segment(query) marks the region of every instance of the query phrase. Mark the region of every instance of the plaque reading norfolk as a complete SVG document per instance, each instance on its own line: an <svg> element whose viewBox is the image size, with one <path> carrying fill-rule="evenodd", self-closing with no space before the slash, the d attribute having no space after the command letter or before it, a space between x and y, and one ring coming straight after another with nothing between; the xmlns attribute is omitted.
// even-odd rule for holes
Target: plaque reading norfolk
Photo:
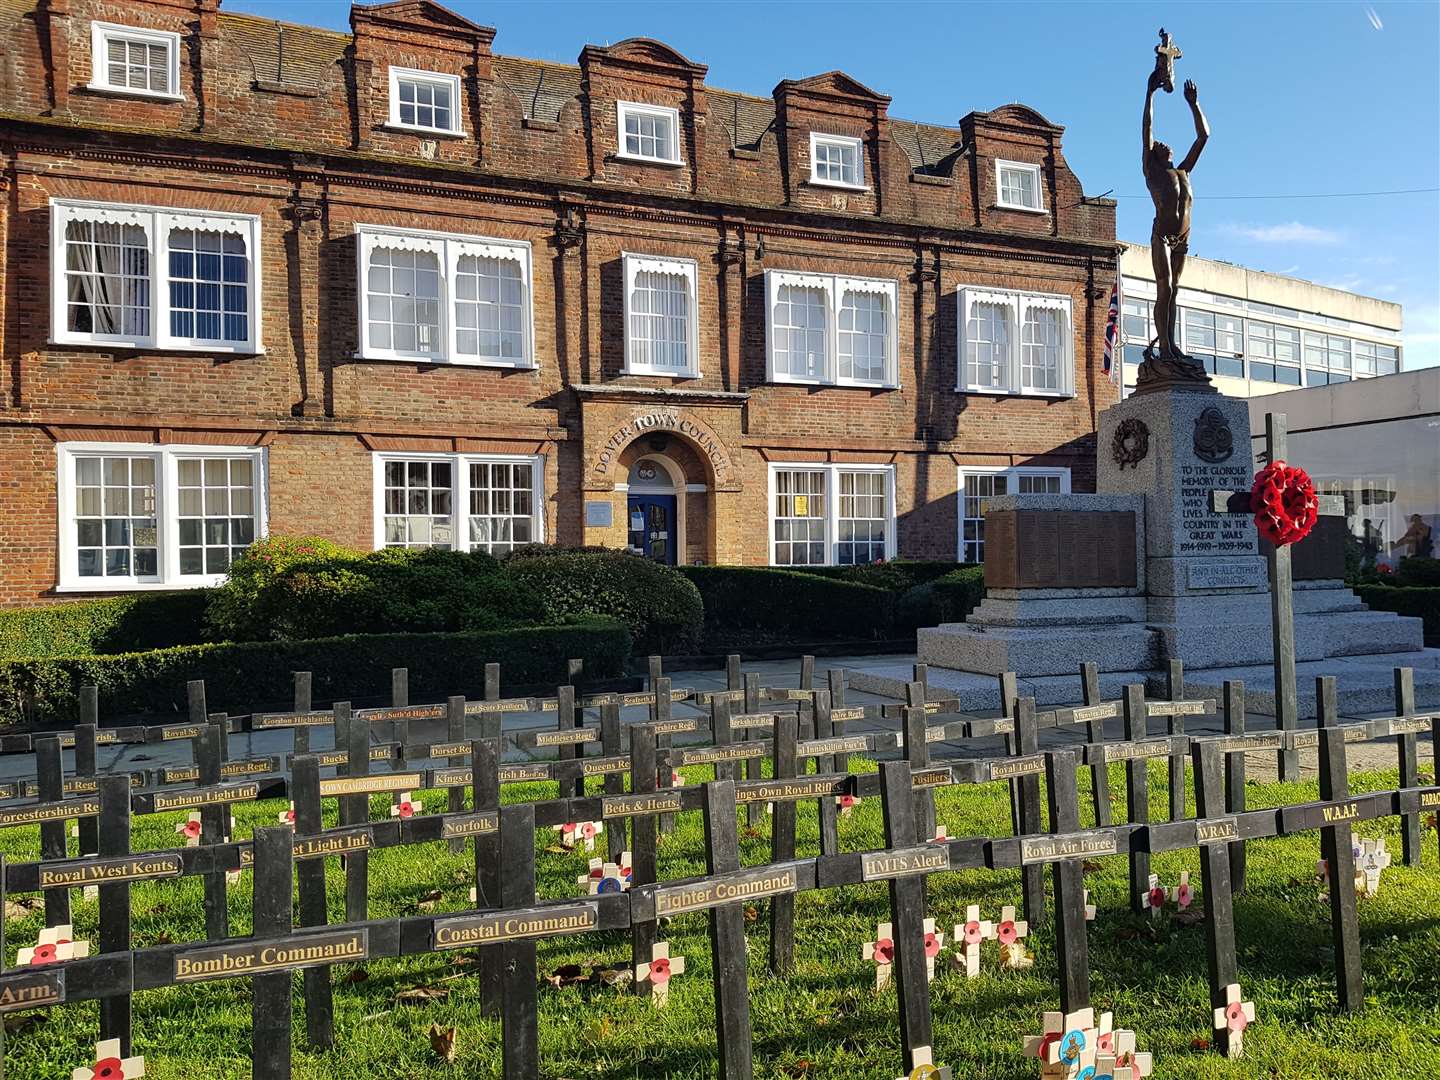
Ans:
<svg viewBox="0 0 1440 1080"><path fill-rule="evenodd" d="M468 916L436 920L433 931L433 943L436 950L452 949L510 940L557 935L595 929L599 924L598 905L592 901L573 904L510 911L495 914Z"/></svg>
<svg viewBox="0 0 1440 1080"><path fill-rule="evenodd" d="M667 916L716 907L729 903L795 892L798 886L797 870L792 866L780 868L760 868L721 875L692 885L678 885L657 889L654 894L655 912L657 916Z"/></svg>
<svg viewBox="0 0 1440 1080"><path fill-rule="evenodd" d="M862 880L869 881L893 878L948 869L950 864L948 847L939 845L923 845L910 848L862 855Z"/></svg>
<svg viewBox="0 0 1440 1080"><path fill-rule="evenodd" d="M42 889L61 887L80 887L89 885L178 876L182 873L182 862L178 854L153 854L103 860L91 859L47 864L41 863L39 867L39 884Z"/></svg>
<svg viewBox="0 0 1440 1080"><path fill-rule="evenodd" d="M458 818L446 818L442 826L442 839L457 839L474 836L490 834L499 830L499 816L496 811L477 813Z"/></svg>
<svg viewBox="0 0 1440 1080"><path fill-rule="evenodd" d="M361 960L368 958L368 929L350 931L308 934L274 942L260 942L201 948L177 953L174 958L174 979L178 982L202 981L239 975L250 975Z"/></svg>
<svg viewBox="0 0 1440 1080"><path fill-rule="evenodd" d="M26 970L0 976L0 1014L38 1007L63 1003L65 999L64 970Z"/></svg>

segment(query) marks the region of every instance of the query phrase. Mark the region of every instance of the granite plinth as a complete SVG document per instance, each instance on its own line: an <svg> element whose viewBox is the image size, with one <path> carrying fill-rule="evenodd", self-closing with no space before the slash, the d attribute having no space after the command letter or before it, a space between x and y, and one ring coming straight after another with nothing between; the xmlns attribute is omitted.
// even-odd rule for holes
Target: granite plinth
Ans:
<svg viewBox="0 0 1440 1080"><path fill-rule="evenodd" d="M1143 624L1131 623L1119 625L1073 625L1046 627L987 627L968 624L949 624L917 631L917 653L921 661L936 667L995 675L1011 670L1031 675L1059 675L1079 670L1081 662L1096 661L1104 671L1143 669L1159 665L1155 632Z"/></svg>

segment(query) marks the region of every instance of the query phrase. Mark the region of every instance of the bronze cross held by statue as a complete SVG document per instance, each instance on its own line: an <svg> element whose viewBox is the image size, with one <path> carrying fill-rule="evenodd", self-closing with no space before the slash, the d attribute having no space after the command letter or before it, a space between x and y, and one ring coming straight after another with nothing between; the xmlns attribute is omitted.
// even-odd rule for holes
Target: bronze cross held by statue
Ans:
<svg viewBox="0 0 1440 1080"><path fill-rule="evenodd" d="M1178 46L1174 45L1171 36L1162 27L1159 31L1160 44L1155 47L1156 59L1156 70L1162 75L1163 81L1162 85L1167 93L1173 93L1174 87L1174 61L1182 57L1183 53Z"/></svg>
<svg viewBox="0 0 1440 1080"><path fill-rule="evenodd" d="M1296 729L1298 712L1295 659L1293 584L1290 545L1272 545L1267 554L1271 601L1275 710L1277 728L1288 731ZM1266 413L1266 464L1285 459L1287 454L1287 422L1285 413ZM1216 513L1253 514L1249 492L1217 490L1211 493L1211 509ZM1297 750L1287 740L1278 755L1281 781L1300 780ZM1319 496L1319 514L1331 516L1345 516L1344 501L1341 496Z"/></svg>

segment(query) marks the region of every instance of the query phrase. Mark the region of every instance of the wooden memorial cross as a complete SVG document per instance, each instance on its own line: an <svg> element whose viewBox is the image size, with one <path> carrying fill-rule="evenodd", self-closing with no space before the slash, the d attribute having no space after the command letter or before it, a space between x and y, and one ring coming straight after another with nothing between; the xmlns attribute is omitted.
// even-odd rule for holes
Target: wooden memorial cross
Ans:
<svg viewBox="0 0 1440 1080"><path fill-rule="evenodd" d="M1271 545L1267 554L1271 601L1272 646L1276 727L1284 731L1294 731L1298 721L1298 702L1295 663L1294 612L1291 545ZM1265 461L1272 462L1287 459L1287 421L1285 413L1266 413ZM1253 514L1249 491L1222 491L1211 493L1211 510L1216 513ZM1278 754L1280 779L1284 781L1301 780L1297 749L1287 740ZM1344 516L1344 502L1341 496L1324 495L1319 497L1319 514L1331 516Z"/></svg>
<svg viewBox="0 0 1440 1080"><path fill-rule="evenodd" d="M1397 744L1399 763L1399 786L1403 788L1416 787L1420 784L1418 766L1418 732L1428 725L1440 723L1440 714L1417 715L1415 706L1414 673L1412 668L1398 667L1394 670L1395 720L1391 723L1410 729L1397 732ZM1402 836L1402 859L1405 866L1420 866L1422 861L1422 834L1421 815L1418 811L1401 816L1400 824ZM1440 763L1440 742L1436 746L1437 763Z"/></svg>
<svg viewBox="0 0 1440 1080"><path fill-rule="evenodd" d="M1126 776L1127 820L1133 824L1149 824L1149 809L1148 758L1132 756L1125 761ZM1144 740L1148 732L1147 718L1148 714L1142 683L1125 686L1124 709L1125 740L1131 743ZM1131 909L1137 914L1145 914L1144 899L1149 889L1150 853L1140 845L1132 842L1129 851Z"/></svg>
<svg viewBox="0 0 1440 1080"><path fill-rule="evenodd" d="M1231 815L1243 814L1246 809L1246 758L1243 749L1224 754L1225 788L1225 813ZM1245 684L1239 680L1227 680L1224 684L1224 730L1227 737L1243 737L1245 733ZM1244 840L1236 839L1229 844L1229 879L1232 893L1244 892L1246 877L1246 845ZM1198 771L1197 773L1197 814L1201 817L1210 816L1208 802L1206 811L1198 809Z"/></svg>
<svg viewBox="0 0 1440 1080"><path fill-rule="evenodd" d="M390 706L394 709L408 708L410 704L408 677L408 668L400 667L391 670L391 685ZM399 756L398 767L403 770L407 767L404 745L408 740L409 722L398 718L388 722L384 738L399 743L401 747ZM397 806L400 797L398 793L394 797Z"/></svg>
<svg viewBox="0 0 1440 1080"><path fill-rule="evenodd" d="M575 687L569 684L556 687L556 728L562 735L580 726L580 717L577 713ZM561 779L559 794L561 798L579 798L584 796L584 776L577 770L573 779ZM577 744L569 741L563 741L559 743L557 755L560 761L575 760L581 753Z"/></svg>
<svg viewBox="0 0 1440 1080"><path fill-rule="evenodd" d="M749 1010L748 967L744 926L744 901L710 907L709 912L709 933L712 953L719 1075L722 1080L749 1080L753 1076L751 1020ZM740 871L735 786L732 781L715 781L704 785L704 831L707 853L707 871L712 876Z"/></svg>
<svg viewBox="0 0 1440 1080"><path fill-rule="evenodd" d="M1185 755L1171 752L1168 759L1168 783L1169 817L1171 821L1182 820L1185 816L1186 789L1185 784ZM1177 704L1184 700L1184 673L1183 662L1177 658L1171 658L1167 666L1166 681L1168 703ZM1166 734L1173 736L1184 733L1184 715L1178 711L1166 713ZM1147 706L1147 712L1154 714L1155 705Z"/></svg>
<svg viewBox="0 0 1440 1080"><path fill-rule="evenodd" d="M98 782L100 813L96 821L98 828L98 854L101 858L124 857L131 853L131 778L128 773L101 777ZM99 953L128 953L131 948L131 902L129 881L99 885L98 895L99 917L98 948ZM132 1045L132 1021L131 996L127 993L103 998L99 1002L101 1040L118 1039L121 1045L121 1057L128 1056Z"/></svg>
<svg viewBox="0 0 1440 1080"><path fill-rule="evenodd" d="M894 964L904 1071L909 1075L926 1061L933 1038L929 985L933 957L927 957L925 935L926 873L949 866L949 845L916 844L933 833L916 832L917 817L910 763L896 760L880 765L881 794L887 850L862 856L862 880L888 878L891 919L894 931ZM923 718L923 709L906 710L918 714Z"/></svg>
<svg viewBox="0 0 1440 1080"><path fill-rule="evenodd" d="M838 725L832 720L833 687L838 683L843 688L843 670L829 669L831 690L817 690L814 694L812 706L814 735L817 740L826 740L839 736ZM839 853L838 821L839 811L835 797L826 796L819 800L819 813L820 850L822 855L834 855ZM836 753L832 755L822 755L814 758L816 773L848 773L848 754Z"/></svg>
<svg viewBox="0 0 1440 1080"><path fill-rule="evenodd" d="M777 975L789 973L794 965L794 933L795 893L789 892L773 896L770 900L770 971ZM797 774L797 750L798 716L787 711L777 714L774 725L773 746L773 778L777 781L793 779ZM772 815L772 837L770 861L775 863L792 861L796 854L796 801L783 798L774 804ZM833 807L834 797L826 793L821 800L822 805L827 802Z"/></svg>
<svg viewBox="0 0 1440 1080"><path fill-rule="evenodd" d="M612 701L601 704L600 711L602 754L607 757L620 757L623 752L623 733L621 723L621 707L618 702ZM628 819L618 818L607 823L606 830L608 856L610 861L618 865L622 852L628 850ZM606 773L602 780L602 793L607 796L622 795L625 787L623 773Z"/></svg>
<svg viewBox="0 0 1440 1080"><path fill-rule="evenodd" d="M1320 726L1319 783L1321 800L1339 805L1323 808L1322 817L1326 823L1321 828L1321 852L1328 868L1330 905L1339 1006L1345 1012L1362 1012L1364 1005L1356 890L1353 886L1355 875L1351 818L1352 803L1347 803L1349 786L1344 733L1339 727L1335 677L1325 676L1316 678L1316 702Z"/></svg>
<svg viewBox="0 0 1440 1080"><path fill-rule="evenodd" d="M369 745L369 723L354 717L349 701L334 704L336 748L345 750L348 759L342 774L348 778L366 777L370 771ZM353 923L368 919L368 853L364 850L348 853L344 861L346 920ZM338 819L340 825L363 825L369 822L369 794L341 795L338 800Z"/></svg>
<svg viewBox="0 0 1440 1080"><path fill-rule="evenodd" d="M478 907L499 907L502 888L501 877L502 842L499 830L500 793L499 770L501 745L498 729L494 736L475 740L471 742L472 796L472 816L448 827L453 831L472 830L476 903ZM492 945L479 948L482 1014L499 1017L503 1004L503 949Z"/></svg>
<svg viewBox="0 0 1440 1080"><path fill-rule="evenodd" d="M253 934L257 939L286 937L292 932L292 906L294 862L292 829L287 825L258 828L254 831ZM252 976L252 1076L257 1080L289 1080L291 1074L292 970Z"/></svg>
<svg viewBox="0 0 1440 1080"><path fill-rule="evenodd" d="M200 735L193 740L199 775L198 782L202 788L221 784L223 754L222 745L223 733L227 725L223 723L205 724ZM204 906L207 937L213 941L229 938L227 887L226 875L223 869L204 874ZM231 822L231 808L228 802L207 804L201 808L201 846L211 846L225 843L229 838Z"/></svg>
<svg viewBox="0 0 1440 1080"><path fill-rule="evenodd" d="M651 721L657 725L656 732L657 763L660 767L657 783L658 789L669 789L675 786L673 782L674 767L671 755L672 734L666 729L672 716L672 680L660 674L660 656L654 656L649 684L652 698L649 707ZM661 834L668 834L674 830L675 816L672 812L660 815L659 827Z"/></svg>
<svg viewBox="0 0 1440 1080"><path fill-rule="evenodd" d="M630 823L632 862L632 886L654 884L657 879L657 820L653 814L636 815ZM631 728L631 790L636 796L655 792L658 788L656 735L652 727L634 724ZM632 964L637 965L650 959L653 947L658 937L656 920L633 920L631 927L632 949ZM637 994L647 997L651 990L651 982L637 980L634 985Z"/></svg>
<svg viewBox="0 0 1440 1080"><path fill-rule="evenodd" d="M744 710L746 714L754 714L760 711L760 689L758 673L744 673ZM765 807L762 802L756 801L747 805L746 818L747 825L753 828L764 822ZM762 762L759 758L746 760L744 770L746 779L751 781L762 779ZM750 730L746 729L741 739L749 740L752 736Z"/></svg>
<svg viewBox="0 0 1440 1080"><path fill-rule="evenodd" d="M1230 1010L1230 988L1239 982L1233 907L1230 842L1239 839L1238 825L1229 808L1227 785L1222 770L1222 750L1215 740L1203 739L1192 741L1191 750L1196 794L1197 838L1201 855L1202 886L1205 902L1207 958L1211 1005L1224 1018ZM1235 1023L1215 1024L1211 1043L1217 1052L1230 1057L1240 1057L1240 1032L1248 1021L1242 1009Z"/></svg>
<svg viewBox="0 0 1440 1080"><path fill-rule="evenodd" d="M1101 700L1098 664L1088 661L1081 664L1082 702L1087 725L1087 741L1092 744L1104 743L1106 736L1105 722L1108 718L1122 716L1122 705L1118 702L1106 703ZM1096 826L1106 827L1112 823L1108 766L1103 758L1091 765L1092 799Z"/></svg>
<svg viewBox="0 0 1440 1080"><path fill-rule="evenodd" d="M62 753L59 737L46 737L35 740L34 745L38 794L41 802L59 802L65 798ZM39 827L41 860L63 860L67 858L67 822L63 820L41 822ZM53 889L44 891L45 926L69 925L72 921L69 889Z"/></svg>
<svg viewBox="0 0 1440 1080"><path fill-rule="evenodd" d="M449 696L447 700L446 716L447 720L447 739L451 742L464 742L466 734L465 705L466 701L464 696ZM463 813L465 806L465 794L463 786L449 788L447 798L447 812L452 813ZM453 854L463 854L466 840L462 837L449 840L449 851Z"/></svg>
<svg viewBox="0 0 1440 1080"><path fill-rule="evenodd" d="M324 830L318 759L313 754L303 754L292 759L291 799L293 807L293 840L314 836ZM330 1048L334 1039L334 1013L331 974L329 966L317 966L304 969L303 978L307 1040L311 1046L321 1049ZM328 922L324 857L302 858L295 869L298 887L299 924L303 927L322 926Z"/></svg>
<svg viewBox="0 0 1440 1080"><path fill-rule="evenodd" d="M74 770L76 777L95 778L98 771L98 687L92 684L80 687L80 722L75 729ZM81 818L78 823L79 852L82 856L97 852L98 820L91 818Z"/></svg>
<svg viewBox="0 0 1440 1080"><path fill-rule="evenodd" d="M1056 947L1059 961L1061 1009L1067 1014L1090 1006L1090 980L1083 872L1083 853L1073 857L1056 859L1051 863L1056 910ZM1073 834L1080 830L1078 793L1076 781L1077 757L1073 751L1048 751L1045 756L1048 806L1052 833ZM1041 866L1025 859L1025 842L1021 840L1022 864L1027 869Z"/></svg>
<svg viewBox="0 0 1440 1080"><path fill-rule="evenodd" d="M1018 822L1017 836L1041 833L1044 827L1041 817L1040 779L1037 771L1025 771L1015 778L1019 793ZM1039 754L1037 725L1034 698L1016 697L1014 707L1014 738L1015 756L1026 758ZM1041 926L1045 917L1045 895L1043 865L1026 863L1022 868L1023 908L1025 919L1031 926ZM1073 771L1069 782L1074 786Z"/></svg>
<svg viewBox="0 0 1440 1080"><path fill-rule="evenodd" d="M911 770L922 770L930 764L929 746L927 740L928 725L926 709L918 705L909 705L903 711L904 747L907 761ZM912 800L916 836L928 839L935 835L936 823L933 791L927 787L915 794ZM911 691L919 689L920 683L910 683Z"/></svg>
<svg viewBox="0 0 1440 1080"><path fill-rule="evenodd" d="M538 1039L537 968L537 946L534 938L516 938L497 947L501 950L502 1059L504 1080L532 1080L540 1075ZM527 908L536 902L535 851L535 812L533 804L516 804L500 809L500 907L505 908Z"/></svg>

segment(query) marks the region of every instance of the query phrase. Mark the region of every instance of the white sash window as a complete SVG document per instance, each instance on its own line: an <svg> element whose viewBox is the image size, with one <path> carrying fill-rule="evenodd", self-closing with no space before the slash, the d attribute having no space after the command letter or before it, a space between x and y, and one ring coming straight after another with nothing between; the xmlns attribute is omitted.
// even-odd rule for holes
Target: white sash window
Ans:
<svg viewBox="0 0 1440 1080"><path fill-rule="evenodd" d="M365 358L525 368L533 367L531 257L529 243L363 225L357 226L361 356Z"/></svg>
<svg viewBox="0 0 1440 1080"><path fill-rule="evenodd" d="M896 370L896 317L897 285L893 280L845 277L835 275L771 270L766 272L767 320L767 376L770 381L829 385L892 388L898 385Z"/></svg>
<svg viewBox="0 0 1440 1080"><path fill-rule="evenodd" d="M771 464L770 469L770 518L771 566L824 565L857 565L895 557L894 469L890 466L847 466L824 464Z"/></svg>
<svg viewBox="0 0 1440 1080"><path fill-rule="evenodd" d="M260 351L259 316L260 266L258 255L261 224L257 216L52 199L52 338L58 343L251 354Z"/></svg>
<svg viewBox="0 0 1440 1080"><path fill-rule="evenodd" d="M622 257L625 285L625 374L699 377L697 327L696 267L695 261L626 254Z"/></svg>
<svg viewBox="0 0 1440 1080"><path fill-rule="evenodd" d="M1002 395L1071 396L1074 392L1074 339L1069 296L1024 293L1005 290L965 288L959 292L958 312L960 352L958 391Z"/></svg>
<svg viewBox="0 0 1440 1080"><path fill-rule="evenodd" d="M434 548L463 551L486 551L497 555L528 543L543 542L545 534L542 511L544 500L543 458L537 455L520 456L405 453L379 453L374 456L374 547Z"/></svg>
<svg viewBox="0 0 1440 1080"><path fill-rule="evenodd" d="M89 89L112 93L174 101L183 100L179 88L179 66L180 36L175 33L94 21L91 25L91 76Z"/></svg>

